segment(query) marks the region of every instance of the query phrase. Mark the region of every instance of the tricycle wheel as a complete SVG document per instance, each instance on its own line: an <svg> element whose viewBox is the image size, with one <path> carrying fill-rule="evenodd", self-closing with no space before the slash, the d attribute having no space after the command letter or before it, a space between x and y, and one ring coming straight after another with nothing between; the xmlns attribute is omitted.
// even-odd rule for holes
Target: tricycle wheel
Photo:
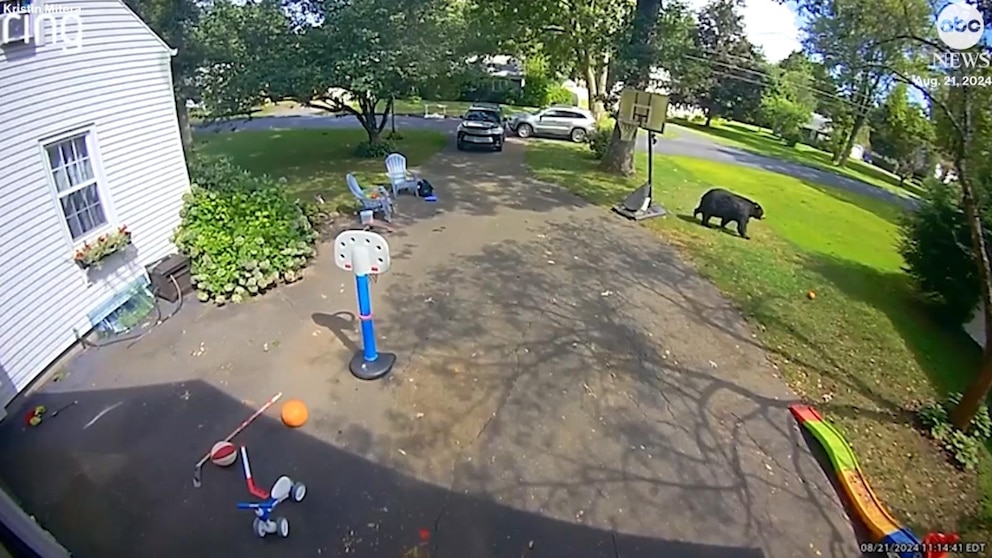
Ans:
<svg viewBox="0 0 992 558"><path fill-rule="evenodd" d="M306 494L307 489L305 484L301 482L296 482L293 486L291 491L292 499L296 502L301 502L304 498Z"/></svg>
<svg viewBox="0 0 992 558"><path fill-rule="evenodd" d="M257 517L253 520L253 530L259 538L263 538L266 536L267 532L265 521Z"/></svg>
<svg viewBox="0 0 992 558"><path fill-rule="evenodd" d="M281 517L276 519L277 527L278 531L281 537L286 538L289 534L289 524L287 518Z"/></svg>

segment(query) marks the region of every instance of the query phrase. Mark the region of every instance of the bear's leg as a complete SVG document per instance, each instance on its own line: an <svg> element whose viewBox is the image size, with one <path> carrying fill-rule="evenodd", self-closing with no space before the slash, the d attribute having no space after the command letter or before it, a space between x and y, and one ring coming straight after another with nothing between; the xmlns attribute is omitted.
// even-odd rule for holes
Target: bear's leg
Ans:
<svg viewBox="0 0 992 558"><path fill-rule="evenodd" d="M702 215L702 224L707 227L711 226L709 222L709 221L712 217L711 215L704 213Z"/></svg>
<svg viewBox="0 0 992 558"><path fill-rule="evenodd" d="M721 218L720 226L721 228L725 228L727 224L734 220L729 218L725 217Z"/></svg>
<svg viewBox="0 0 992 558"><path fill-rule="evenodd" d="M737 226L738 232L741 237L745 239L751 239L747 234L747 228L748 218L744 218L739 220Z"/></svg>

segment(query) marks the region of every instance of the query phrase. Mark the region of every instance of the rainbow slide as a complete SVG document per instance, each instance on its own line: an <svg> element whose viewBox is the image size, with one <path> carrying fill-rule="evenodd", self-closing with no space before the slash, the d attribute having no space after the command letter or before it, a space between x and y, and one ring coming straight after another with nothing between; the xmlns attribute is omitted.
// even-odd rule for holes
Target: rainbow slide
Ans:
<svg viewBox="0 0 992 558"><path fill-rule="evenodd" d="M917 558L923 554L919 552L921 541L911 532L902 526L889 514L865 480L852 449L836 429L823 419L815 409L804 405L790 405L789 409L798 422L816 438L826 451L837 475L839 482L857 516L868 529L874 539L881 547L906 550L897 553L900 558Z"/></svg>

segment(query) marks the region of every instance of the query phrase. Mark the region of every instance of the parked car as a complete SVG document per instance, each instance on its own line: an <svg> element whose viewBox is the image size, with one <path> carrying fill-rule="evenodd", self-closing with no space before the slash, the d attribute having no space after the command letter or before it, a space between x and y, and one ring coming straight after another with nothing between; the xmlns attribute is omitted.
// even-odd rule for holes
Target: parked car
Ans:
<svg viewBox="0 0 992 558"><path fill-rule="evenodd" d="M584 142L590 133L596 129L596 120L590 111L581 107L556 105L545 109L535 114L527 113L521 113L514 116L509 123L509 128L522 138L533 136L568 138L574 142Z"/></svg>
<svg viewBox="0 0 992 558"><path fill-rule="evenodd" d="M497 152L502 150L505 139L505 119L500 105L478 103L470 106L463 117L457 129L457 141L456 145L458 150L463 150L470 146L489 148Z"/></svg>

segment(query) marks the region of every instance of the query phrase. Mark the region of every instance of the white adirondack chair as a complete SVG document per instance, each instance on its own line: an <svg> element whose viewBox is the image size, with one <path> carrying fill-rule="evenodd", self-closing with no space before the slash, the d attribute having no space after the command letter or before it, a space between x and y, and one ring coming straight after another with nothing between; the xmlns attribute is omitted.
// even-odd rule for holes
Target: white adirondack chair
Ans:
<svg viewBox="0 0 992 558"><path fill-rule="evenodd" d="M419 176L407 170L407 160L402 154L396 153L392 153L387 156L385 160L386 169L390 180L394 197L398 195L402 190L412 190L414 195L418 195L419 185Z"/></svg>
<svg viewBox="0 0 992 558"><path fill-rule="evenodd" d="M354 174L348 173L346 179L349 189L356 199L361 202L363 210L371 210L374 212L381 212L387 222L391 221L393 213L393 205L388 191L383 186L376 186L377 197L373 198L360 186Z"/></svg>

